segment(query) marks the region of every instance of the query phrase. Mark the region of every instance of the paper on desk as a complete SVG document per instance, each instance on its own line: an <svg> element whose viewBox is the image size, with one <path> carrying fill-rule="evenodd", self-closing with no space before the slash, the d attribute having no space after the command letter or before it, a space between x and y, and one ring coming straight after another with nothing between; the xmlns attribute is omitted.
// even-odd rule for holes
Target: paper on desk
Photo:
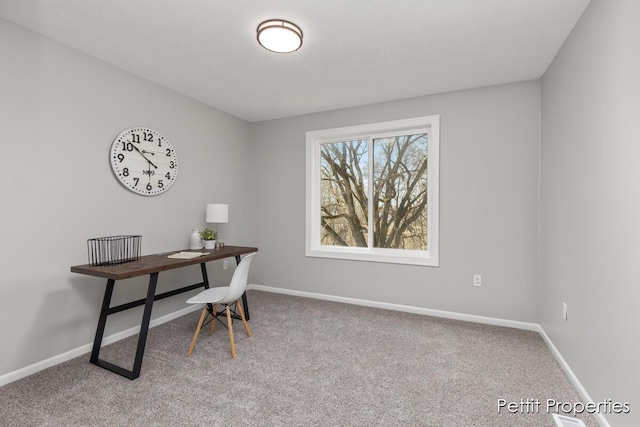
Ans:
<svg viewBox="0 0 640 427"><path fill-rule="evenodd" d="M179 252L168 256L168 258L181 259L190 259L198 257L203 255L207 255L209 253L207 252Z"/></svg>

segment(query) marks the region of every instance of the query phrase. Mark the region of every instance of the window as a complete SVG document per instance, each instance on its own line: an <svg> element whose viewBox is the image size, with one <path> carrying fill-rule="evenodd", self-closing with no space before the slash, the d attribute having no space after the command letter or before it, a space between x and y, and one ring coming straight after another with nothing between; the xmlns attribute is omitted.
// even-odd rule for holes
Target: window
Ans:
<svg viewBox="0 0 640 427"><path fill-rule="evenodd" d="M307 132L307 196L306 256L434 266L438 266L438 188L439 146L439 115L411 119Z"/></svg>

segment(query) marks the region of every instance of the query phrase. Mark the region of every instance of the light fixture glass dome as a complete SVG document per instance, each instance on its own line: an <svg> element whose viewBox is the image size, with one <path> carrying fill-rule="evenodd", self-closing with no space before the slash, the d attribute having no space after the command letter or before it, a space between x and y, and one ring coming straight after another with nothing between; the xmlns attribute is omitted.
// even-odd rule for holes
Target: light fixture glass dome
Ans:
<svg viewBox="0 0 640 427"><path fill-rule="evenodd" d="M266 49L278 53L287 53L295 51L301 47L303 35L301 29L293 23L279 19L273 19L262 22L257 29L257 39L260 45Z"/></svg>

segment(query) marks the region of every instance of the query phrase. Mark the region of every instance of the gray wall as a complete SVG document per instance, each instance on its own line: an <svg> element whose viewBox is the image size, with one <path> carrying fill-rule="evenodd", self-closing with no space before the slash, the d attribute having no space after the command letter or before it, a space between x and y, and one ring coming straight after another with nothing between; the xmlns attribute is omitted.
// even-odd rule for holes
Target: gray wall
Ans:
<svg viewBox="0 0 640 427"><path fill-rule="evenodd" d="M250 155L248 123L163 88L0 20L0 73L1 167L0 276L0 375L13 371L92 342L105 281L69 273L69 266L87 263L86 239L94 237L121 234L143 234L143 254L188 247L192 227L204 227L204 209L207 202L230 203L230 223L220 227L222 238L238 244L251 244L251 215L250 180L247 172ZM114 138L125 128L141 125L153 128L164 134L176 148L180 165L179 175L173 187L165 194L150 198L133 194L122 187L113 176L108 159L109 149ZM144 296L147 281L131 279L117 287L114 299L120 301ZM140 309L112 316L108 323L107 334L140 324ZM195 283L198 279L198 267L160 275L159 288L173 288L172 281ZM186 294L158 302L154 307L153 318L185 308ZM211 277L225 279L224 274Z"/></svg>
<svg viewBox="0 0 640 427"><path fill-rule="evenodd" d="M594 400L610 399L631 402L631 414L607 417L611 424L617 426L640 426L640 344L638 340L640 320L640 189L640 146L638 126L640 114L640 27L637 22L640 15L640 3L636 0L593 0L542 80L541 215L541 290L540 319L542 326ZM561 320L561 303L568 303L568 322Z"/></svg>
<svg viewBox="0 0 640 427"><path fill-rule="evenodd" d="M255 283L274 287L530 322L537 321L538 243L539 82L535 81L431 96L253 124L250 129L253 146L253 171L256 177L252 193L255 205L255 241L262 251L254 264ZM441 140L440 145L440 268L305 257L305 131L407 118L440 113ZM482 274L483 286L479 288L472 286L472 274Z"/></svg>

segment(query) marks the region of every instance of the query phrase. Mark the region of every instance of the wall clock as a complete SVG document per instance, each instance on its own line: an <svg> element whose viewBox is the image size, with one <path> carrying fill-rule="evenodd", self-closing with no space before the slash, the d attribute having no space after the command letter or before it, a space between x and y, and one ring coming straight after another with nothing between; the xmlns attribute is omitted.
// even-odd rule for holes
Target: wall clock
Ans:
<svg viewBox="0 0 640 427"><path fill-rule="evenodd" d="M113 171L118 180L128 189L138 194L146 196L152 196L160 194L168 190L175 181L178 170L178 162L176 152L168 140L160 133L152 129L144 127L135 127L123 131L113 142L110 153L110 160Z"/></svg>

